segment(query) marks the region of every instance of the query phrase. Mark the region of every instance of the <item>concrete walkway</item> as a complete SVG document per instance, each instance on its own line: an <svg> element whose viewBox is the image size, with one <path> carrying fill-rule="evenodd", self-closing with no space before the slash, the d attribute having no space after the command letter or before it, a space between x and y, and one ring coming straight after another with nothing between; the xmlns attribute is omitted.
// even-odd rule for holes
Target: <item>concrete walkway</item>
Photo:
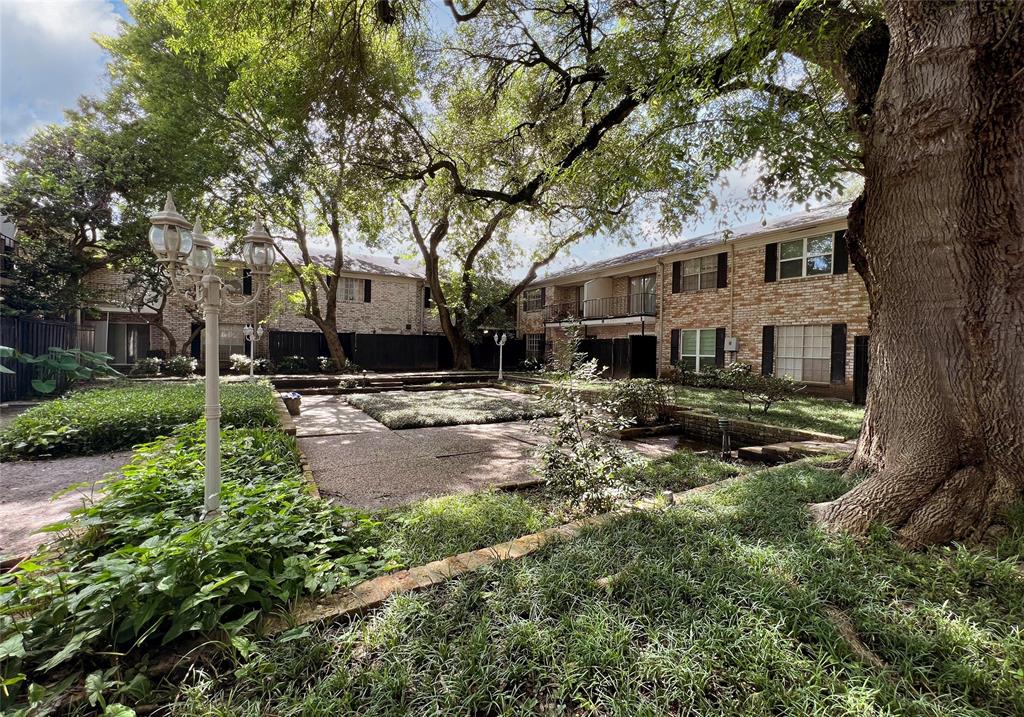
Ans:
<svg viewBox="0 0 1024 717"><path fill-rule="evenodd" d="M49 460L0 463L0 555L6 558L27 555L51 536L47 533L36 533L40 528L67 518L70 510L80 506L92 493L92 485L110 472L119 470L132 456L131 450L90 456ZM80 483L87 484L55 499L51 497L68 487Z"/></svg>
<svg viewBox="0 0 1024 717"><path fill-rule="evenodd" d="M532 480L532 451L544 438L531 430L530 421L420 428L396 431L389 429L348 404L343 396L310 396L303 399L301 415L295 419L298 441L307 458L321 493L341 504L366 509L397 506L430 496L475 491Z"/></svg>

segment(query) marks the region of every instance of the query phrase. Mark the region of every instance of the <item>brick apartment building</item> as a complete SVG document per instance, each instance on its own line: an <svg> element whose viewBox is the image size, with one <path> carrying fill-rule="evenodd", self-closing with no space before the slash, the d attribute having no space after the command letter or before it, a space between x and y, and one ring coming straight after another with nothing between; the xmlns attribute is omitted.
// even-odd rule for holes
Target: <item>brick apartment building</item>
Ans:
<svg viewBox="0 0 1024 717"><path fill-rule="evenodd" d="M413 335L433 334L440 331L436 317L430 309L429 290L425 285L423 271L417 263L390 257L346 254L339 288L338 333ZM95 330L95 346L115 356L114 365L121 367L129 366L142 357L167 354L170 345L165 334L146 320L156 312L150 308L129 310L125 295L126 277L115 272L105 270L91 274L88 280L98 298L83 310L82 324ZM285 297L300 290L296 282L265 288L254 305L244 308L223 303L220 318L220 358L226 362L231 354L249 353L243 332L246 324L262 325L265 331L254 347L256 357L269 357L272 336L281 333L321 334L316 325L299 314ZM171 293L164 309L163 325L174 335L178 350L200 358L204 344L194 332L199 328L180 296ZM229 261L219 263L220 275L248 298L254 288L242 263Z"/></svg>
<svg viewBox="0 0 1024 717"><path fill-rule="evenodd" d="M693 370L740 360L767 374L785 374L807 384L809 391L862 401L866 390L867 363L868 303L863 281L849 264L845 241L847 205L833 205L772 220L631 253L552 274L535 282L518 307L518 332L526 338L528 356L541 359L563 337L566 322L580 321L586 334L585 349L602 360L614 376L655 376L677 363Z"/></svg>

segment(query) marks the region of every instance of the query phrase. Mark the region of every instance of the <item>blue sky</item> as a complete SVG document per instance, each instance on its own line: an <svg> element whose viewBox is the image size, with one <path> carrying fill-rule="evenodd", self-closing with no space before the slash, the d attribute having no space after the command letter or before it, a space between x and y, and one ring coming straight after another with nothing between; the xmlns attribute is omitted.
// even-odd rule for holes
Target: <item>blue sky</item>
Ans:
<svg viewBox="0 0 1024 717"><path fill-rule="evenodd" d="M102 93L106 83L105 68L106 54L93 40L93 36L116 33L119 19L129 17L122 0L0 0L0 141L19 142L42 124L62 121L64 108L72 107L80 95ZM723 177L723 185L716 189L719 209L694 218L683 231L685 237L794 211L789 205L774 203L762 208L745 199L756 173L755 167L738 168ZM582 242L569 254L558 259L551 268L556 269L617 254L674 240L681 237L666 237L637 223L634 246L624 247L599 236ZM441 0L431 0L432 14L444 12Z"/></svg>

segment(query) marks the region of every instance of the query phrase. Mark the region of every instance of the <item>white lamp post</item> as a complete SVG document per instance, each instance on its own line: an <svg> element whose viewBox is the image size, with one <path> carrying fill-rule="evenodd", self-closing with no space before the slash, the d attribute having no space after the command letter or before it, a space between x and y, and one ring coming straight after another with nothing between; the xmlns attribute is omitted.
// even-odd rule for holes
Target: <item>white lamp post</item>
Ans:
<svg viewBox="0 0 1024 717"><path fill-rule="evenodd" d="M171 290L181 295L195 307L203 306L206 336L205 343L205 401L206 441L204 503L203 519L216 516L220 507L220 418L219 381L219 314L222 301L231 305L241 307L252 305L259 299L265 279L274 263L275 255L272 239L258 219L243 240L243 260L250 271L255 287L254 295L240 301L231 300L225 283L217 276L213 244L203 233L200 220L190 231L188 222L176 209L169 192L164 209L150 216L149 241L154 254L164 266L171 284Z"/></svg>
<svg viewBox="0 0 1024 717"><path fill-rule="evenodd" d="M264 331L263 326L258 326L254 328L252 324L247 324L243 329L244 338L249 342L250 373L249 377L252 381L254 378L255 343L263 335Z"/></svg>
<svg viewBox="0 0 1024 717"><path fill-rule="evenodd" d="M499 364L498 381L503 381L503 348L507 341L507 334L501 333L500 339L496 332L493 338L495 343L499 348Z"/></svg>

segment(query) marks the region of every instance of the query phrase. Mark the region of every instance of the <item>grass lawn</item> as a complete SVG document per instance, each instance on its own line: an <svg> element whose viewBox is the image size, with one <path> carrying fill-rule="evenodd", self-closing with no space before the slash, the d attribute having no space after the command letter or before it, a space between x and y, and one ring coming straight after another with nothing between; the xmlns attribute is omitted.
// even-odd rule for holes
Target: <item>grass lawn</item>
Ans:
<svg viewBox="0 0 1024 717"><path fill-rule="evenodd" d="M672 388L675 403L711 412L723 416L775 425L835 434L850 438L858 436L865 408L846 401L832 400L807 396L798 396L772 407L766 415L758 410L751 413L739 392L727 389L703 388L677 386Z"/></svg>
<svg viewBox="0 0 1024 717"><path fill-rule="evenodd" d="M171 432L202 417L204 409L204 386L200 381L188 383L125 382L106 387L75 391L61 398L43 403L20 414L0 434L0 460L83 455L122 450ZM274 408L274 397L270 383L226 382L221 384L222 427L276 428L278 421Z"/></svg>
<svg viewBox="0 0 1024 717"><path fill-rule="evenodd" d="M365 412L376 420L393 429L515 421L540 417L546 414L536 398L508 391L500 391L492 389L463 389L465 390L407 392L398 391L370 394L352 394L347 397L348 403Z"/></svg>
<svg viewBox="0 0 1024 717"><path fill-rule="evenodd" d="M1024 553L1024 514L1016 516L1014 532L984 553L945 547L914 554L899 550L881 530L864 541L828 536L808 524L805 503L833 498L851 487L839 474L805 465L758 473L672 511L632 515L526 558L499 565L422 593L395 597L379 610L335 626L297 629L276 640L259 643L223 682L204 672L197 673L174 708L177 715L335 714L340 715L792 715L1007 715L1024 713L1024 605L1019 564Z"/></svg>

